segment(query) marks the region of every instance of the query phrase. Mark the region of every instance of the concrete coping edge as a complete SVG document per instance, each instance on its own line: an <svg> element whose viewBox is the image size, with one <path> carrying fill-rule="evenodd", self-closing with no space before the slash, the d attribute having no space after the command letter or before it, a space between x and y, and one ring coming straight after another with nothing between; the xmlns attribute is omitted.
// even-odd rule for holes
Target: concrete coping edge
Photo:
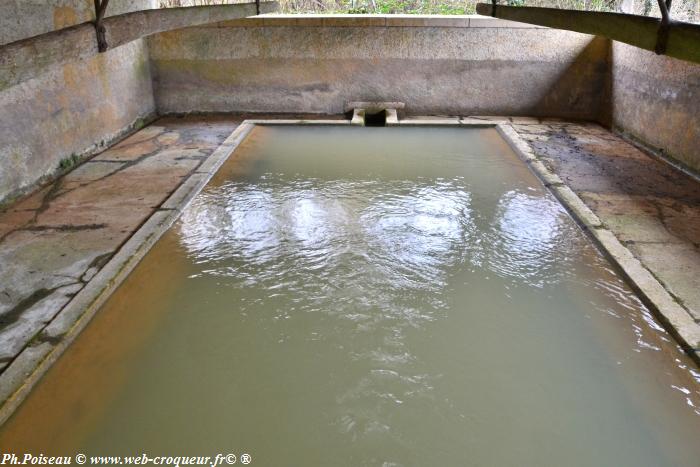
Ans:
<svg viewBox="0 0 700 467"><path fill-rule="evenodd" d="M546 27L478 15L442 15L378 14L287 14L267 13L260 15L220 22L206 27L349 27L444 27L467 28L492 28L547 29Z"/></svg>
<svg viewBox="0 0 700 467"><path fill-rule="evenodd" d="M217 149L178 186L167 199L110 259L107 263L59 312L38 335L51 338L56 344L45 342L33 346L31 341L8 366L0 376L0 427L12 415L34 386L86 326L101 307L168 228L172 225L194 197L206 184L252 129L255 125L246 121L240 124Z"/></svg>

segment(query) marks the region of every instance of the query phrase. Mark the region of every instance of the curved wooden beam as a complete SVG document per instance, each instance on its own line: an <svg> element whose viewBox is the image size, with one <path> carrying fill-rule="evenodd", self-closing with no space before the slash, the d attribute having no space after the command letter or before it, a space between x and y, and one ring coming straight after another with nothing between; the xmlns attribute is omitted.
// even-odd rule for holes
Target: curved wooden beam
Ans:
<svg viewBox="0 0 700 467"><path fill-rule="evenodd" d="M661 22L659 18L611 12L596 12L535 7L519 7L500 5L494 10L492 4L478 3L476 8L478 14L519 22L601 36L651 51L657 51L658 39ZM666 44L663 54L676 58L700 64L700 25L669 20Z"/></svg>
<svg viewBox="0 0 700 467"><path fill-rule="evenodd" d="M32 78L55 66L89 58L99 52L98 45L95 39L95 23L90 22L43 34L0 46L0 90L15 85ZM179 28L213 23L255 15L256 7L254 0L245 3L216 6L202 6L142 11L104 18L101 25L105 28L106 50L122 45L131 41L157 33ZM267 12L275 11L278 5L276 1L263 1L260 5L262 11Z"/></svg>

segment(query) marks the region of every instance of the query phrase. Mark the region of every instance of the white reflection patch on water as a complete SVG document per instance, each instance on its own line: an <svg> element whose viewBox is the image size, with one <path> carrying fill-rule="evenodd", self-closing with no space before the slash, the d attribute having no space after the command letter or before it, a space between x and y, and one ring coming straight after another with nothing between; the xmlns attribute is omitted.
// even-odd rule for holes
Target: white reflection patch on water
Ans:
<svg viewBox="0 0 700 467"><path fill-rule="evenodd" d="M571 223L566 221L561 204L550 198L513 191L508 191L500 198L488 232L485 236L486 243L483 248L489 268L501 276L522 279L532 286L541 287L546 284L554 284L572 269L566 265L572 260L562 253L574 235Z"/></svg>
<svg viewBox="0 0 700 467"><path fill-rule="evenodd" d="M372 369L336 397L339 407L338 425L353 437L391 437L391 424L383 417L385 403L393 405L430 396L436 376L423 372L422 363L406 342L405 329L418 329L446 313L447 305L442 295L450 278L450 269L460 265L465 245L475 240L477 228L471 217L471 195L461 179L409 181L285 180L268 173L254 183L230 183L202 193L182 216L181 239L196 263L207 263L201 274L228 278L235 287L265 287L276 299L283 298L295 306L276 310L274 318L289 321L297 312L318 313L337 322L325 330L324 339L339 339L352 362ZM347 333L362 335L362 340L347 339ZM278 343L286 343L289 339L285 333ZM318 334L309 334L309 340L318 340Z"/></svg>
<svg viewBox="0 0 700 467"><path fill-rule="evenodd" d="M390 290L441 290L445 284L445 269L459 261L462 244L473 236L475 228L470 216L470 193L451 181L426 181L421 184L396 180L388 191L385 183L340 181L314 183L310 180L277 183L274 175L268 174L256 184L230 183L203 193L183 215L182 240L196 262L221 263L219 268L207 268L205 273L239 278L261 285L280 278L296 277L288 291L306 288L304 277L313 275L315 284L325 283L331 290L341 289L360 300L368 298L362 288Z"/></svg>

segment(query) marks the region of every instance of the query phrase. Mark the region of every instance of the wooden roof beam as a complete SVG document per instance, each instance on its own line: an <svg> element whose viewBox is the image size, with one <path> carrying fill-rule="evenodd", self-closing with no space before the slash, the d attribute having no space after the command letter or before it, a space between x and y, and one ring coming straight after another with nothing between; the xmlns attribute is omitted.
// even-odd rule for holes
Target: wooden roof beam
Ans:
<svg viewBox="0 0 700 467"><path fill-rule="evenodd" d="M98 52L105 52L108 47L106 40L106 30L103 24L104 17L110 0L94 0L95 8L95 25L97 38L98 48Z"/></svg>
<svg viewBox="0 0 700 467"><path fill-rule="evenodd" d="M486 3L478 3L476 8L478 14L519 22L601 36L661 54L700 64L700 25L672 20L669 16L664 24L663 19L637 15L607 12L597 12L535 7L519 7ZM668 8L670 1L658 0Z"/></svg>

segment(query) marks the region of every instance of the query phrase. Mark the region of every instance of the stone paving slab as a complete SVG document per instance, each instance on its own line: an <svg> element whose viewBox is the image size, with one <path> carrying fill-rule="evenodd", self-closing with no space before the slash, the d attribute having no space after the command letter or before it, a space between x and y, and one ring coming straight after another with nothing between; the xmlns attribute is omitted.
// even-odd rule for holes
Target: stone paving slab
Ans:
<svg viewBox="0 0 700 467"><path fill-rule="evenodd" d="M162 119L88 161L47 187L40 190L0 213L0 369L5 368L85 285L121 246L161 205L167 198L219 145L241 121L237 117L201 119Z"/></svg>
<svg viewBox="0 0 700 467"><path fill-rule="evenodd" d="M597 215L603 223L635 256L693 318L700 324L700 181L649 155L630 143L595 124L577 124L558 121L525 123L513 123L514 128L531 146L536 156L560 177Z"/></svg>

